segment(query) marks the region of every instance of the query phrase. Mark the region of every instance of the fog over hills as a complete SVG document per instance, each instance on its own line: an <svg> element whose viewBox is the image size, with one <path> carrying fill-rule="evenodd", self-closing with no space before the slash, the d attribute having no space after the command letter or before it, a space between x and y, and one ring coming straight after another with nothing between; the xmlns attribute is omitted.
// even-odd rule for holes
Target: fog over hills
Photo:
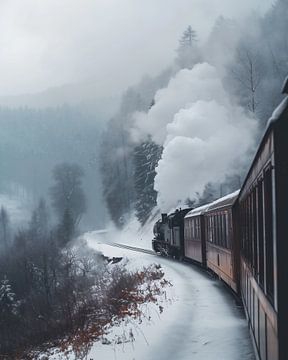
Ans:
<svg viewBox="0 0 288 360"><path fill-rule="evenodd" d="M102 95L99 91L99 83L95 80L91 80L78 83L67 84L60 86L52 87L40 92L31 93L16 95L0 96L0 106L12 108L24 107L33 108L40 108L55 107L63 105L78 106L85 107L86 109L95 110L97 109L97 113L101 112L101 114L109 117L115 112L119 104L120 94Z"/></svg>

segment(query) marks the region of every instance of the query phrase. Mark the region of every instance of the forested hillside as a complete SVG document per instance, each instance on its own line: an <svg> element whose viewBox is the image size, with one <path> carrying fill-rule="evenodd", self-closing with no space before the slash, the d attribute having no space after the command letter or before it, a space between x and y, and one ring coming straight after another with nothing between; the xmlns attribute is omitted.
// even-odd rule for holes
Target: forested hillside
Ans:
<svg viewBox="0 0 288 360"><path fill-rule="evenodd" d="M228 109L227 127L230 120L234 121L234 128L241 127L242 135L245 145L241 154L235 149L235 156L227 159L222 168L209 167L209 174L200 174L197 185L184 198L184 191L172 197L170 204L201 203L234 190L239 187L259 139L273 110L282 99L281 90L282 83L288 72L288 47L285 27L287 22L288 4L283 0L278 0L272 8L263 16L253 13L242 22L222 17L218 18L207 40L199 43L196 29L189 25L179 38L179 43L175 53L175 60L170 68L157 77L143 80L123 95L121 108L109 123L103 137L101 167L104 195L111 218L120 227L134 214L143 225L158 202L161 197L161 192L167 196L166 187L176 190L184 176L190 178L190 186L194 182L196 165L190 161L201 150L190 146L182 147L184 132L181 141L175 134L175 126L184 121L182 116L191 103L201 100L201 94L193 96L193 92L201 92L200 83L204 81L211 91L210 98L203 101L214 100ZM218 79L216 82L207 76L207 67L201 76L197 70L202 63L208 63L213 69L213 77ZM185 163L177 171L176 147L172 150L171 137L179 142L177 159L186 157ZM179 85L174 86L174 95L181 93L177 106L172 104L176 96L171 96L172 101L168 101L169 93L177 80ZM173 169L173 184L167 184L166 180L169 175L167 168L168 161ZM188 136L190 142L200 135L195 128ZM211 116L225 116L219 108L210 111ZM196 116L205 116L209 106L204 106ZM186 121L193 121L194 108L192 113L186 115ZM188 69L191 75L190 80L181 70ZM227 94L220 100L219 91ZM224 104L224 98L229 99L229 104ZM240 161L245 153L246 162ZM188 182L181 187L189 188ZM160 130L162 138L156 137ZM202 139L207 146L209 140ZM186 85L187 92L182 91ZM218 156L223 157L220 150ZM175 108L169 112L171 106ZM162 100L166 97L166 103Z"/></svg>

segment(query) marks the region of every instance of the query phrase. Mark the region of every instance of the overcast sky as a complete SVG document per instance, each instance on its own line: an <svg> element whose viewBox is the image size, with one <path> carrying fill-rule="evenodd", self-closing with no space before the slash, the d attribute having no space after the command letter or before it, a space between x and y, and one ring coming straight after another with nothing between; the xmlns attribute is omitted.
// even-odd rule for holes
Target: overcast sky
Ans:
<svg viewBox="0 0 288 360"><path fill-rule="evenodd" d="M99 90L106 94L119 92L135 82L144 74L155 74L165 68L173 59L178 40L185 28L190 24L198 33L198 37L203 40L208 34L217 16L236 17L242 16L253 10L263 13L274 0L102 0L0 0L0 96L42 91L47 88L73 82L90 80L99 83Z"/></svg>

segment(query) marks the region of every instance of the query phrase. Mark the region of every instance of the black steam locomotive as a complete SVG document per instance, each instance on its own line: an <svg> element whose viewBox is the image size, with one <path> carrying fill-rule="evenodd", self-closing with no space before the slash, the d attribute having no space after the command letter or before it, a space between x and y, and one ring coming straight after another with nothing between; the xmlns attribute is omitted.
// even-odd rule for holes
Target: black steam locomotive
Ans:
<svg viewBox="0 0 288 360"><path fill-rule="evenodd" d="M277 109L273 113L241 190L204 206L193 209L177 210L171 214L162 214L162 219L158 220L154 227L154 238L152 242L153 249L161 254L191 260L212 271L220 277L242 300L259 360L288 360L288 263L287 259L288 249L288 213L287 209L288 199L288 98L287 96ZM288 80L286 81L282 92L288 94Z"/></svg>

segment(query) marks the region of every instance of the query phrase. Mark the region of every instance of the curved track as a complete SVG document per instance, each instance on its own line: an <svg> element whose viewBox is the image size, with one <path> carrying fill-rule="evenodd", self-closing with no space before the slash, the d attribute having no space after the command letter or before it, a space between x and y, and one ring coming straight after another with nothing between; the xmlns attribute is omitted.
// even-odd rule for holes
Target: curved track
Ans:
<svg viewBox="0 0 288 360"><path fill-rule="evenodd" d="M213 278L196 266L162 257L149 250L127 245L114 243L105 244L120 249L127 250L127 258L129 251L143 253L143 259L149 262L151 256L151 263L156 261L161 264L165 273L165 278L172 282L176 298L171 307L166 308L154 328L152 325L145 334L148 345L134 344L142 349L138 352L131 355L131 359L140 360L237 360L255 360L255 355L245 317L242 308L238 306L232 294L228 291L223 283ZM142 255L138 255L140 263Z"/></svg>
<svg viewBox="0 0 288 360"><path fill-rule="evenodd" d="M158 256L154 251L147 249L140 248L126 245L122 244L114 243L105 243L105 244L110 246L117 247L125 249L132 251L144 253L155 256Z"/></svg>

